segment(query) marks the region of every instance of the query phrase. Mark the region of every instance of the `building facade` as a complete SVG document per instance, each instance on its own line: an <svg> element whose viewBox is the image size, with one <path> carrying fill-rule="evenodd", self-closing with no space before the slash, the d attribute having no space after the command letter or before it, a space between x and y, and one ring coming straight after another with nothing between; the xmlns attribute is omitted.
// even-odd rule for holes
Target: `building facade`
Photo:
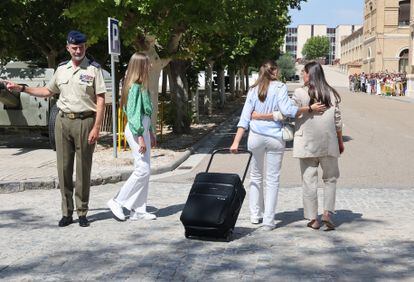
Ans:
<svg viewBox="0 0 414 282"><path fill-rule="evenodd" d="M384 71L393 72L408 72L408 61L410 41L410 0L365 0L363 35L364 39L363 62L362 70L367 73L372 73Z"/></svg>
<svg viewBox="0 0 414 282"><path fill-rule="evenodd" d="M361 27L356 31L342 40L340 45L341 47L341 52L340 67L343 72L349 74L361 73L363 62L363 51L364 45L363 28Z"/></svg>
<svg viewBox="0 0 414 282"><path fill-rule="evenodd" d="M335 28L329 28L325 25L314 24L316 25L299 25L296 27L288 27L286 30L285 40L282 49L283 52L291 54L295 59L303 59L302 51L305 44L308 39L314 36L324 36L328 37L330 44L330 50L329 54L326 59L326 63L332 63L341 58L341 51L340 41L345 37L351 34L353 31L362 26L354 25L339 25Z"/></svg>
<svg viewBox="0 0 414 282"><path fill-rule="evenodd" d="M409 51L408 61L409 61L408 65L407 78L407 87L406 96L414 97L414 1L410 1L410 20L409 22L410 26Z"/></svg>

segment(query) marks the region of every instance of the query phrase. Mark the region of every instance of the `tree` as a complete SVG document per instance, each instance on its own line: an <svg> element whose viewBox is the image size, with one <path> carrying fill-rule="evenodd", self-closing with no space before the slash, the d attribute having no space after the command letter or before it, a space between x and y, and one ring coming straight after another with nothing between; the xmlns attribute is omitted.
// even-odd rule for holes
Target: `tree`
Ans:
<svg viewBox="0 0 414 282"><path fill-rule="evenodd" d="M34 1L20 0L2 0L0 4L0 59L5 61L9 58L16 58L22 60L31 60L52 68L56 67L57 58L65 55L65 48L66 36L69 30L73 28L73 22L65 16L63 14L64 9L68 8L71 0L38 0Z"/></svg>
<svg viewBox="0 0 414 282"><path fill-rule="evenodd" d="M277 62L279 69L281 80L285 81L292 77L296 73L295 62L293 58L289 54L285 53L277 60Z"/></svg>
<svg viewBox="0 0 414 282"><path fill-rule="evenodd" d="M84 28L86 33L91 36L91 42L106 38L106 17L115 17L121 21L120 31L123 47L146 52L151 56L152 68L150 76L150 87L155 109L152 121L156 120L158 97L158 81L161 70L173 60L184 61L191 58L189 48L180 44L185 33L191 29L199 31L215 29L218 19L221 15L221 0L202 1L198 0L189 1L179 0L164 1L160 0L136 0L124 1L102 0L74 0L72 5L67 14L81 24ZM186 69L180 61L169 66L170 71L169 75L172 100L177 108L175 122L172 130L177 133L188 131L189 127L184 120L187 111L185 109L188 89L184 89L187 85L185 73Z"/></svg>
<svg viewBox="0 0 414 282"><path fill-rule="evenodd" d="M308 60L312 60L316 59L325 58L329 53L329 39L325 36L316 36L309 38L304 45L302 52L302 55Z"/></svg>

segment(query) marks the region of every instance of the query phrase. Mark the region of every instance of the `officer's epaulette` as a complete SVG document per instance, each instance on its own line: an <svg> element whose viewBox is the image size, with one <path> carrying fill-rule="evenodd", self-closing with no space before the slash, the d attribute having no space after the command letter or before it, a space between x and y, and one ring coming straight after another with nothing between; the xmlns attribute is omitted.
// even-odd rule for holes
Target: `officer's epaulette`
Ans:
<svg viewBox="0 0 414 282"><path fill-rule="evenodd" d="M60 66L66 65L69 61L70 60L65 60L67 61L64 61L58 64L58 68Z"/></svg>
<svg viewBox="0 0 414 282"><path fill-rule="evenodd" d="M89 60L89 64L97 68L101 68L101 65L95 61L93 60Z"/></svg>

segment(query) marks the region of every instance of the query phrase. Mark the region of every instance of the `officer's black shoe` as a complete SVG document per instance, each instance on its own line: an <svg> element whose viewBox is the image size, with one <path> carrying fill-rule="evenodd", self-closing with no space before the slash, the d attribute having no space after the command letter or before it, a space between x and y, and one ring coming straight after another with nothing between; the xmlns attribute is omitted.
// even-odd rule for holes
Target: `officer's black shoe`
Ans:
<svg viewBox="0 0 414 282"><path fill-rule="evenodd" d="M79 216L79 225L82 227L87 227L89 226L89 222L87 218L85 217L87 216Z"/></svg>
<svg viewBox="0 0 414 282"><path fill-rule="evenodd" d="M74 222L73 221L73 220L72 216L63 216L59 222L58 225L60 227L64 227L69 225Z"/></svg>

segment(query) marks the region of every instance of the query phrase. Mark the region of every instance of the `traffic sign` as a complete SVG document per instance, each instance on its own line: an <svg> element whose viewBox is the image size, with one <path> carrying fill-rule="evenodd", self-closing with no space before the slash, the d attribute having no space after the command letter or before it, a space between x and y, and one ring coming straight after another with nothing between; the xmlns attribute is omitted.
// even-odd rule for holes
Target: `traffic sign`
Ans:
<svg viewBox="0 0 414 282"><path fill-rule="evenodd" d="M112 18L108 18L108 53L112 55L120 55L121 52L120 47L119 23L119 21L115 19Z"/></svg>

